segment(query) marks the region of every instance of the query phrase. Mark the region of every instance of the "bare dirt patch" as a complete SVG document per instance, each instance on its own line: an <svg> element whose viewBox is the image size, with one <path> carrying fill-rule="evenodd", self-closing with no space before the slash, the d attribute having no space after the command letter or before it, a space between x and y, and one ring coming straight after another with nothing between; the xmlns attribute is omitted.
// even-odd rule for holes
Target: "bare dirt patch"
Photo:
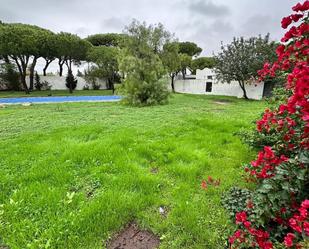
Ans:
<svg viewBox="0 0 309 249"><path fill-rule="evenodd" d="M150 169L150 172L153 174L158 174L159 170L158 168L154 167Z"/></svg>
<svg viewBox="0 0 309 249"><path fill-rule="evenodd" d="M224 105L230 104L232 102L223 100L222 101L220 100L218 101L214 101L215 104Z"/></svg>
<svg viewBox="0 0 309 249"><path fill-rule="evenodd" d="M128 225L112 239L111 240L107 242L107 249L154 249L159 247L160 241L159 237L158 237L150 231L145 230L141 230L136 223L131 223Z"/></svg>

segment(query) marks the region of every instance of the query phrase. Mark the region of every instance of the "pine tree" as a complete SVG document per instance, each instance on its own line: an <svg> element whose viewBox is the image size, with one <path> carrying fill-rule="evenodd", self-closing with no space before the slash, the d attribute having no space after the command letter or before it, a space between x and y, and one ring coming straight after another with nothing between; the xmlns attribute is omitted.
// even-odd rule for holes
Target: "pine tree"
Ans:
<svg viewBox="0 0 309 249"><path fill-rule="evenodd" d="M77 80L74 76L71 70L70 71L69 69L68 74L66 78L66 87L69 89L70 93L73 93L73 89L74 91L77 86Z"/></svg>

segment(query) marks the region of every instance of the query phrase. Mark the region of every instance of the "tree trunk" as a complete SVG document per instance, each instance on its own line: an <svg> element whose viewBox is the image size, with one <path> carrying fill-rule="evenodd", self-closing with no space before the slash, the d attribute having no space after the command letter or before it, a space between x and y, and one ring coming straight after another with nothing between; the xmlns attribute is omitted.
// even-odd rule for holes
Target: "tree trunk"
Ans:
<svg viewBox="0 0 309 249"><path fill-rule="evenodd" d="M174 82L175 74L172 74L171 79L171 84L172 92L175 93L175 89Z"/></svg>
<svg viewBox="0 0 309 249"><path fill-rule="evenodd" d="M34 75L35 67L37 62L37 58L35 57L34 56L33 61L30 67L30 71L29 80L30 78L29 90L32 91L34 87Z"/></svg>
<svg viewBox="0 0 309 249"><path fill-rule="evenodd" d="M184 79L185 80L186 73L186 69L182 69L183 80Z"/></svg>
<svg viewBox="0 0 309 249"><path fill-rule="evenodd" d="M66 67L67 65L68 73L69 71L72 72L72 59L68 59L65 61Z"/></svg>
<svg viewBox="0 0 309 249"><path fill-rule="evenodd" d="M239 81L239 84L243 92L243 96L247 101L249 99L247 95L247 93L245 87L245 83L243 81Z"/></svg>
<svg viewBox="0 0 309 249"><path fill-rule="evenodd" d="M30 94L30 92L26 82L26 74L22 74L20 77L22 85L26 94Z"/></svg>
<svg viewBox="0 0 309 249"><path fill-rule="evenodd" d="M65 61L59 58L58 58L59 72L59 76L62 77L63 73L63 66L65 62Z"/></svg>
<svg viewBox="0 0 309 249"><path fill-rule="evenodd" d="M44 67L43 70L43 75L46 76L46 72L48 67L53 60L51 60L45 59L46 62Z"/></svg>
<svg viewBox="0 0 309 249"><path fill-rule="evenodd" d="M12 57L12 58L15 62L17 66L20 76L20 82L21 82L26 94L28 94L30 93L26 82L26 73L28 61L28 59L27 57L25 61L23 58ZM20 58L20 63L19 61Z"/></svg>

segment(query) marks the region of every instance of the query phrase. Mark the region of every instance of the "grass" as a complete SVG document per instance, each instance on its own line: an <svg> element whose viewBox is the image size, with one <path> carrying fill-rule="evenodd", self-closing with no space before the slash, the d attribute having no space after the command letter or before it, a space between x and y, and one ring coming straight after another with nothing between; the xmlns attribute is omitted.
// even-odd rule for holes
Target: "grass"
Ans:
<svg viewBox="0 0 309 249"><path fill-rule="evenodd" d="M112 91L110 90L76 90L71 94L69 94L68 90L48 90L44 91L34 91L29 94L24 93L26 92L20 91L0 91L0 98L19 97L35 97L54 96L88 96L107 95L112 95Z"/></svg>
<svg viewBox="0 0 309 249"><path fill-rule="evenodd" d="M152 230L161 237L161 248L215 248L223 248L229 233L232 228L227 214L220 204L220 195L234 185L242 185L242 163L251 160L255 155L232 134L243 127L252 127L252 122L265 107L265 102L248 101L225 97L211 96L173 95L169 105L140 108L132 108L116 103L72 103L35 105L26 107L14 105L0 110L0 224L0 241L12 249L29 248L90 248L102 248L105 241L127 223L134 220L141 226ZM200 184L208 176L221 179L221 187L210 187L206 190L201 189ZM160 205L168 208L169 212L166 218L162 217L159 212ZM217 100L229 100L228 104L217 104Z"/></svg>

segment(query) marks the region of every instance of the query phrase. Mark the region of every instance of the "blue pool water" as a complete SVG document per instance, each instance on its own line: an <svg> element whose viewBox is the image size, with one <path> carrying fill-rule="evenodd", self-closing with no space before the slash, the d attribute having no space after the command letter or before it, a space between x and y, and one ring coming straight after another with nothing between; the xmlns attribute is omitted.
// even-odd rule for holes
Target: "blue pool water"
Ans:
<svg viewBox="0 0 309 249"><path fill-rule="evenodd" d="M90 101L95 102L114 101L118 101L122 98L119 96L61 96L57 97L30 97L10 98L0 98L0 104L12 104L33 103L50 103L69 102L88 102Z"/></svg>

